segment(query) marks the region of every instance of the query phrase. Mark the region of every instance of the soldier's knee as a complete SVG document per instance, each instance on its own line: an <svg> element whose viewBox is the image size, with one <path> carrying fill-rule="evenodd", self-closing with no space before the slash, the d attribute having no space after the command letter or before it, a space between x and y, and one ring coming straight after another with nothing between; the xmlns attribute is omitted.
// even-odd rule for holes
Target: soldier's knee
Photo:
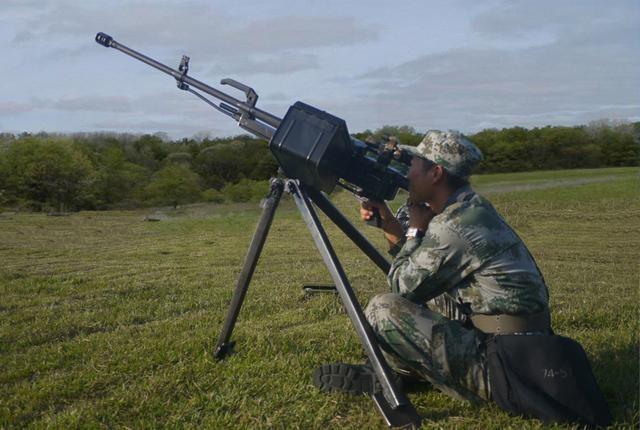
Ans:
<svg viewBox="0 0 640 430"><path fill-rule="evenodd" d="M386 293L382 294L379 294L370 299L365 310L365 313L367 316L371 314L376 313L384 309L388 308L389 304L393 301L396 294L390 293Z"/></svg>
<svg viewBox="0 0 640 430"><path fill-rule="evenodd" d="M375 295L369 302L365 310L365 316L374 329L379 326L381 322L386 321L393 320L397 314L402 308L404 304L407 300L397 294L391 293Z"/></svg>

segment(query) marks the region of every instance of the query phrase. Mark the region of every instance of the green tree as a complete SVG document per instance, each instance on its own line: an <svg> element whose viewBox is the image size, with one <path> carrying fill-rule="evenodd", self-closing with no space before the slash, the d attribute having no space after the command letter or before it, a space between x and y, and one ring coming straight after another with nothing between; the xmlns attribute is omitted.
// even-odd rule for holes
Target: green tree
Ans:
<svg viewBox="0 0 640 430"><path fill-rule="evenodd" d="M61 211L93 206L92 186L95 179L95 169L87 157L69 139L49 138L42 138L27 136L17 140L6 152L2 166L3 186L7 192L14 200L23 199L35 209L40 210L48 208L55 208Z"/></svg>
<svg viewBox="0 0 640 430"><path fill-rule="evenodd" d="M134 141L129 145L126 146L126 156L127 160L136 164L142 165L153 171L157 170L161 163L170 152L170 143L165 142L159 137L146 134L140 137Z"/></svg>
<svg viewBox="0 0 640 430"><path fill-rule="evenodd" d="M104 207L108 207L118 203L127 202L135 206L135 196L149 181L151 173L146 167L129 162L125 158L125 153L121 146L114 144L103 150L97 157L97 165L98 163L95 186L95 194L99 206Z"/></svg>
<svg viewBox="0 0 640 430"><path fill-rule="evenodd" d="M244 166L247 162L244 147L241 143L232 143L218 144L204 148L198 155L195 161L194 169L204 180L207 188L218 188L226 183L232 183L236 182L245 176L242 172ZM222 184L219 182L222 178Z"/></svg>
<svg viewBox="0 0 640 430"><path fill-rule="evenodd" d="M227 184L222 190L222 194L224 195L225 199L234 202L258 201L266 196L269 190L269 180L255 181L248 179L241 179L238 183L232 184Z"/></svg>
<svg viewBox="0 0 640 430"><path fill-rule="evenodd" d="M593 140L593 143L599 147L601 152L602 162L604 165L615 166L632 166L637 165L640 161L640 137L638 131L638 123L630 124L622 123L616 124L612 124L608 121L602 121L589 124L587 131Z"/></svg>
<svg viewBox="0 0 640 430"><path fill-rule="evenodd" d="M417 146L420 142L423 139L424 135L416 132L416 131L413 127L405 125L401 126L396 126L386 125L374 131L373 136L374 138L379 140L384 136L394 136L399 139L400 143L406 145Z"/></svg>
<svg viewBox="0 0 640 430"><path fill-rule="evenodd" d="M152 204L157 205L171 204L174 208L181 204L197 201L200 197L201 190L199 184L199 177L187 167L183 165L170 164L154 174L151 181L145 189L144 193L147 201Z"/></svg>
<svg viewBox="0 0 640 430"><path fill-rule="evenodd" d="M173 152L166 157L165 162L175 164L180 164L184 165L188 167L190 166L193 158L191 154L187 152Z"/></svg>
<svg viewBox="0 0 640 430"><path fill-rule="evenodd" d="M253 170L250 173L248 177L254 180L264 180L269 178L273 176L277 173L278 168L278 164L277 162L270 152L265 154L262 158L257 160L254 164Z"/></svg>

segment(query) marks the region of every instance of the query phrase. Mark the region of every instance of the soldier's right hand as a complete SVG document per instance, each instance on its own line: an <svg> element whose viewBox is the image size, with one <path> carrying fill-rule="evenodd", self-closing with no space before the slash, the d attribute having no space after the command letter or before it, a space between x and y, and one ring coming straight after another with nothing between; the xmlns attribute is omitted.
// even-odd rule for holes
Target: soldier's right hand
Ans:
<svg viewBox="0 0 640 430"><path fill-rule="evenodd" d="M394 219L393 213L392 213L390 208L386 202L382 202L370 200L361 202L360 215L362 221L368 221L373 217L374 213L374 208L378 210L381 220L383 224L391 219Z"/></svg>
<svg viewBox="0 0 640 430"><path fill-rule="evenodd" d="M401 241L404 234L403 227L393 214L389 206L384 202L370 201L366 201L361 203L360 213L362 221L368 221L373 215L373 208L377 209L380 215L381 227L385 235L391 246L393 246Z"/></svg>

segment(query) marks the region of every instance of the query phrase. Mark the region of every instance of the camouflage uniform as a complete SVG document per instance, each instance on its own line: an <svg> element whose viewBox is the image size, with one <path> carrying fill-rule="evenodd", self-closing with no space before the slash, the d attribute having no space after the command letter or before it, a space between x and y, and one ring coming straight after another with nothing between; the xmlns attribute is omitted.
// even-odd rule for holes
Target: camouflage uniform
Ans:
<svg viewBox="0 0 640 430"><path fill-rule="evenodd" d="M466 186L459 189L450 197L443 211L432 219L423 238L408 239L391 251L396 256L387 278L392 292L374 297L367 307L365 313L376 334L391 366L401 373L407 372L425 378L437 388L451 396L475 402L490 399L490 390L485 363L484 335L464 321L470 314L507 314L516 315L533 314L548 308L548 294L543 278L525 245L488 201ZM404 205L397 214L401 220L408 220L408 210Z"/></svg>

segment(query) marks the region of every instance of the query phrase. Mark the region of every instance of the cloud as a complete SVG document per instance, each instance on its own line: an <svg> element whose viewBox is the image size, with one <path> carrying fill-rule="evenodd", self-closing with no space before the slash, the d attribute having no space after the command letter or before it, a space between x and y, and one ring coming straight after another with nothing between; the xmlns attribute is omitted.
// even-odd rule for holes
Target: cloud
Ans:
<svg viewBox="0 0 640 430"><path fill-rule="evenodd" d="M235 58L231 61L227 61L222 64L218 63L213 67L210 73L216 75L229 73L238 74L287 74L298 71L318 68L318 61L315 55L292 52L285 52L285 53L267 56L268 57L261 56L257 58L251 57L241 57Z"/></svg>
<svg viewBox="0 0 640 430"><path fill-rule="evenodd" d="M43 5L41 0L3 0L3 5L8 9L27 9L36 8Z"/></svg>
<svg viewBox="0 0 640 430"><path fill-rule="evenodd" d="M203 129L202 122L186 121L180 118L169 117L153 119L142 119L138 118L126 119L108 119L92 123L88 126L92 129L97 129L107 131L142 133L166 132L173 139L184 136L192 136L199 133L214 136L218 136L240 134L244 132L241 128L217 128Z"/></svg>
<svg viewBox="0 0 640 430"><path fill-rule="evenodd" d="M196 66L218 73L278 75L289 74L319 68L318 51L359 45L377 40L380 29L366 25L356 17L341 15L310 16L299 9L296 14L272 16L242 14L242 7L235 6L230 9L220 2L198 1L175 1L113 0L106 9L102 3L65 0L43 0L40 7L9 4L8 9L15 18L0 20L11 36L4 42L0 39L0 47L14 51L18 49L29 54L29 62L54 63L62 67L64 62L81 62L101 54L92 39L99 30L108 33L117 41L152 56L162 62L173 62L182 54L193 56ZM26 66L25 56L19 56L15 67Z"/></svg>
<svg viewBox="0 0 640 430"><path fill-rule="evenodd" d="M367 98L372 96L386 107L392 123L425 125L441 122L453 127L466 129L490 126L563 124L574 124L608 115L631 118L638 117L638 101L640 97L640 46L630 28L639 29L634 13L622 14L616 9L598 13L591 9L585 11L573 4L576 28L566 25L572 15L563 1L556 11L552 6L536 11L539 3L509 2L506 7L481 16L471 24L476 30L504 37L511 35L526 37L530 33L543 32L552 36L547 43L513 49L468 47L427 55L399 65L374 70L359 77L369 84ZM537 19L549 11L549 20Z"/></svg>
<svg viewBox="0 0 640 430"><path fill-rule="evenodd" d="M466 131L487 127L518 125L573 124L604 117L638 119L640 94L640 3L634 0L599 1L503 0L481 3L463 0L426 3L415 1L401 8L379 0L367 2L366 8L333 0L321 3L253 2L226 3L221 0L112 0L106 8L103 3L71 0L2 0L0 47L5 51L5 73L13 79L0 82L0 114L13 115L12 121L25 127L48 128L83 128L98 120L108 128L144 126L144 131L167 130L174 135L189 135L212 124L227 134L242 130L195 98L176 90L172 79L106 52L92 41L96 31L105 31L119 41L174 67L182 53L192 56L194 78L231 77L252 85L261 95L259 107L280 116L297 97L346 119L353 131L389 124L407 124L419 128L459 128ZM241 97L234 89L222 87L223 91Z"/></svg>
<svg viewBox="0 0 640 430"><path fill-rule="evenodd" d="M372 40L377 37L377 30L366 28L360 24L352 17L285 16L267 18L254 21L236 30L229 31L225 36L228 43L235 48L245 49L249 52L267 52L288 49L350 45Z"/></svg>
<svg viewBox="0 0 640 430"><path fill-rule="evenodd" d="M77 97L71 97L45 103L49 108L54 109L68 111L83 111L112 112L124 113L133 111L130 101L127 97L119 96L96 96L85 95Z"/></svg>
<svg viewBox="0 0 640 430"><path fill-rule="evenodd" d="M11 101L0 101L0 115L13 115L22 113L29 112L35 109L34 103L21 102Z"/></svg>
<svg viewBox="0 0 640 430"><path fill-rule="evenodd" d="M35 35L31 30L20 30L22 31L18 31L12 40L13 43L19 43L29 41L33 39L34 39Z"/></svg>
<svg viewBox="0 0 640 430"><path fill-rule="evenodd" d="M476 17L471 24L471 29L480 34L498 38L515 37L525 38L533 34L561 34L565 38L574 34L579 40L582 36L597 34L597 37L606 39L612 35L609 31L613 30L615 34L621 23L634 23L635 33L639 33L637 24L640 11L639 3L634 0L619 0L607 3L597 0L563 1L559 2L554 0L538 0L534 2L523 0L503 0ZM610 30L603 33L604 29Z"/></svg>
<svg viewBox="0 0 640 430"><path fill-rule="evenodd" d="M65 97L61 99L34 97L28 102L18 102L12 101L0 102L0 114L9 115L41 110L68 111L88 112L86 111L101 112L128 113L133 110L131 101L128 97L114 96L90 95L83 95L76 97Z"/></svg>
<svg viewBox="0 0 640 430"><path fill-rule="evenodd" d="M229 15L224 7L206 2L126 1L126 13L118 5L123 2L113 1L107 9L100 3L66 1L51 3L49 8L44 8L37 16L23 22L19 34L36 33L40 38L68 36L76 39L94 34L98 31L103 31L126 43L141 47L162 46L172 49L188 47L201 55L264 54L307 48L350 45L375 40L379 31L360 24L354 17L340 16L285 16L250 18ZM17 40L34 39L21 36L16 36Z"/></svg>
<svg viewBox="0 0 640 430"><path fill-rule="evenodd" d="M280 91L276 91L266 95L265 99L269 100L271 102L283 102L290 101L290 97L285 93Z"/></svg>

